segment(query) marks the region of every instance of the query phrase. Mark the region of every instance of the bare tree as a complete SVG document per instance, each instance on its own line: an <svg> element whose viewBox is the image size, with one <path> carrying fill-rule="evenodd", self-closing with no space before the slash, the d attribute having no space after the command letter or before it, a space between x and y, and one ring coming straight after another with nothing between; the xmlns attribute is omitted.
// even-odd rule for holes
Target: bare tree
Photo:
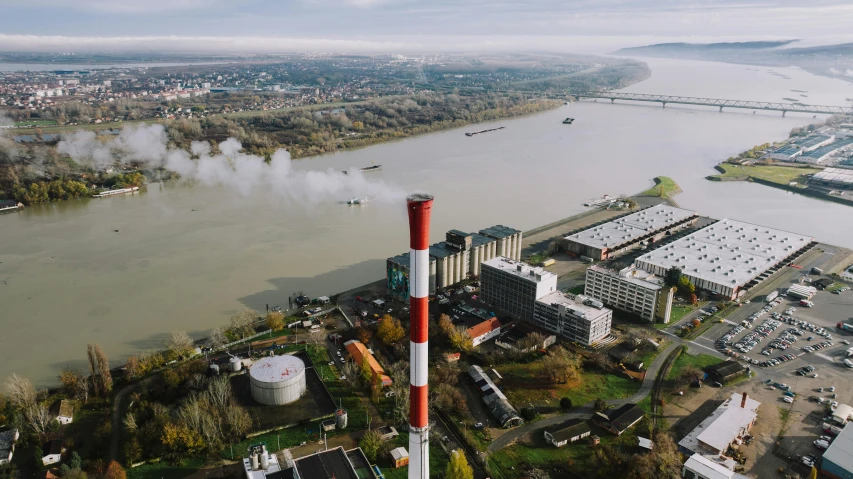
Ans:
<svg viewBox="0 0 853 479"><path fill-rule="evenodd" d="M169 336L165 342L167 349L171 352L173 356L180 357L190 353L193 349L193 342L189 335L184 331L174 331Z"/></svg>
<svg viewBox="0 0 853 479"><path fill-rule="evenodd" d="M231 329L242 336L250 336L254 331L254 323L259 317L258 312L252 309L247 309L238 313L231 317Z"/></svg>
<svg viewBox="0 0 853 479"><path fill-rule="evenodd" d="M123 422L125 429L129 432L135 432L138 428L135 418L132 412L128 412L125 416Z"/></svg>
<svg viewBox="0 0 853 479"><path fill-rule="evenodd" d="M213 348L217 348L223 346L228 343L228 339L225 335L223 328L219 327L215 327L210 331L208 341L209 345Z"/></svg>
<svg viewBox="0 0 853 479"><path fill-rule="evenodd" d="M7 380L5 384L5 388L11 402L21 413L26 425L35 433L42 436L46 433L52 419L47 406L29 380L21 377L13 373Z"/></svg>
<svg viewBox="0 0 853 479"><path fill-rule="evenodd" d="M98 344L94 344L94 351L97 363L97 368L100 385L102 392L105 394L109 393L112 389L113 380L112 379L109 365L109 361L106 355Z"/></svg>

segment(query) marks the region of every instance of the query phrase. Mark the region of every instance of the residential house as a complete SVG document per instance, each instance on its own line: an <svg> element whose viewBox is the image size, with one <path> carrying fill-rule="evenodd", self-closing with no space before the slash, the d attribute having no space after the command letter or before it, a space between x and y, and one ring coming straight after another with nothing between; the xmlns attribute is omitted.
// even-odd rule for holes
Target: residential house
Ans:
<svg viewBox="0 0 853 479"><path fill-rule="evenodd" d="M11 462L15 448L15 444L20 435L18 429L12 429L6 431L0 432L0 465L7 464Z"/></svg>
<svg viewBox="0 0 853 479"><path fill-rule="evenodd" d="M616 435L620 435L633 426L643 418L645 413L640 407L632 403L628 403L618 408L595 413L593 417L593 421L603 428Z"/></svg>
<svg viewBox="0 0 853 479"><path fill-rule="evenodd" d="M62 444L60 440L52 440L43 445L43 449L42 462L45 466L53 464L60 462L63 449L62 448Z"/></svg>
<svg viewBox="0 0 853 479"><path fill-rule="evenodd" d="M68 400L62 400L60 401L58 413L56 419L59 423L63 425L70 424L73 420L73 407L72 403Z"/></svg>

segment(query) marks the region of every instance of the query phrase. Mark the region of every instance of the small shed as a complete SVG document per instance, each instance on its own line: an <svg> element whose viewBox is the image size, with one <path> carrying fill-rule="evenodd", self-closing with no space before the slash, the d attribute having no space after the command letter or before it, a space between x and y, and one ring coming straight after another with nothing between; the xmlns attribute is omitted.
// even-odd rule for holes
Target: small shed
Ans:
<svg viewBox="0 0 853 479"><path fill-rule="evenodd" d="M377 307L382 308L384 305L385 303L386 302L380 299L377 299L373 301L373 304Z"/></svg>
<svg viewBox="0 0 853 479"><path fill-rule="evenodd" d="M637 435L638 442L638 446L642 452L652 451L653 447L653 443L650 439L638 436Z"/></svg>
<svg viewBox="0 0 853 479"><path fill-rule="evenodd" d="M330 302L330 298L327 296L322 296L318 298L317 297L317 302L324 305L329 303Z"/></svg>
<svg viewBox="0 0 853 479"><path fill-rule="evenodd" d="M43 449L42 462L45 466L53 464L60 462L61 458L62 448L62 444L60 440L52 440L43 445Z"/></svg>
<svg viewBox="0 0 853 479"><path fill-rule="evenodd" d="M727 360L717 364L706 368L706 372L717 381L722 382L726 382L746 374L746 368L737 361Z"/></svg>
<svg viewBox="0 0 853 479"><path fill-rule="evenodd" d="M321 426L324 432L325 431L331 431L335 430L336 426L336 421L333 419L332 419L321 422Z"/></svg>
<svg viewBox="0 0 853 479"><path fill-rule="evenodd" d="M407 451L404 447L398 447L391 450L390 454L396 468L404 467L409 464L409 455Z"/></svg>
<svg viewBox="0 0 853 479"><path fill-rule="evenodd" d="M382 426L376 429L379 432L381 440L385 441L390 440L398 436L399 434L396 429L392 426Z"/></svg>

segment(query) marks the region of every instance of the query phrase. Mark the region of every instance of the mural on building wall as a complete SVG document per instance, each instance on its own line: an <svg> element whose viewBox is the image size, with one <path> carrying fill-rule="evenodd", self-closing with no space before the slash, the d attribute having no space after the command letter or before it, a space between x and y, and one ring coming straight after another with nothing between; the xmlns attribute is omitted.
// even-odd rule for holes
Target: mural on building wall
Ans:
<svg viewBox="0 0 853 479"><path fill-rule="evenodd" d="M408 299L409 291L409 281L408 272L394 264L388 264L387 281L387 287L389 291L405 300Z"/></svg>

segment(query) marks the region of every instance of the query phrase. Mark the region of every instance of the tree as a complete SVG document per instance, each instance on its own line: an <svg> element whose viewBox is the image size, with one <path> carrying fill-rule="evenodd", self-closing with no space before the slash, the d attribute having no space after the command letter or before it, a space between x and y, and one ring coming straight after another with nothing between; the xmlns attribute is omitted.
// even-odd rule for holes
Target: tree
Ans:
<svg viewBox="0 0 853 479"><path fill-rule="evenodd" d="M682 276L682 270L676 267L671 267L673 268L668 269L665 274L664 281L667 286L678 286L679 281Z"/></svg>
<svg viewBox="0 0 853 479"><path fill-rule="evenodd" d="M244 337L249 336L254 333L254 324L258 317L258 312L252 309L247 309L238 313L231 317L231 329L236 333Z"/></svg>
<svg viewBox="0 0 853 479"><path fill-rule="evenodd" d="M451 454L450 460L447 466L445 475L446 479L474 479L473 470L469 464L464 454L459 450L454 450Z"/></svg>
<svg viewBox="0 0 853 479"><path fill-rule="evenodd" d="M172 460L177 462L188 456L200 453L204 447L204 443L199 433L182 424L166 423L161 438L162 444L167 448L167 456Z"/></svg>
<svg viewBox="0 0 853 479"><path fill-rule="evenodd" d="M98 344L90 345L87 346L87 353L89 362L89 366L94 395L98 396L109 393L112 388L112 379L109 365L109 361L106 355Z"/></svg>
<svg viewBox="0 0 853 479"><path fill-rule="evenodd" d="M434 392L434 399L429 403L439 410L456 416L458 418L466 418L470 416L465 397L458 388L445 383L439 383Z"/></svg>
<svg viewBox="0 0 853 479"><path fill-rule="evenodd" d="M373 373L367 358L363 358L360 367L359 372L360 370L360 376L362 380L365 385L369 385L372 383Z"/></svg>
<svg viewBox="0 0 853 479"><path fill-rule="evenodd" d="M60 372L60 381L67 394L72 397L81 397L85 403L88 396L88 381L80 370L65 368Z"/></svg>
<svg viewBox="0 0 853 479"><path fill-rule="evenodd" d="M165 342L165 345L173 357L177 358L189 355L194 350L192 338L184 331L174 331L169 336Z"/></svg>
<svg viewBox="0 0 853 479"><path fill-rule="evenodd" d="M266 319L266 323L267 327L273 331L281 331L284 327L284 315L280 312L272 311L267 314Z"/></svg>
<svg viewBox="0 0 853 479"><path fill-rule="evenodd" d="M372 333L367 329L363 327L358 327L356 331L357 336L360 342L361 341L366 347L372 337Z"/></svg>
<svg viewBox="0 0 853 479"><path fill-rule="evenodd" d="M629 470L627 475L628 479L643 479L651 477L680 477L682 466L681 456L675 443L670 435L664 432L660 432L653 435L652 440L654 444L654 449L649 453L640 455L636 455L632 458Z"/></svg>
<svg viewBox="0 0 853 479"><path fill-rule="evenodd" d="M608 407L607 403L603 400L599 398L595 400L594 405L594 411L597 412L602 412L608 409Z"/></svg>
<svg viewBox="0 0 853 479"><path fill-rule="evenodd" d="M222 327L217 327L210 330L208 341L209 345L213 348L217 348L223 346L229 342Z"/></svg>
<svg viewBox="0 0 853 479"><path fill-rule="evenodd" d="M550 350L549 354L542 359L544 370L548 379L554 383L567 383L578 379L580 374L580 359L573 353L562 347L557 347Z"/></svg>
<svg viewBox="0 0 853 479"><path fill-rule="evenodd" d="M526 407L521 409L520 413L522 418L527 421L531 421L535 420L538 414L535 408L530 407Z"/></svg>
<svg viewBox="0 0 853 479"><path fill-rule="evenodd" d="M386 314L379 324L377 331L377 337L386 345L390 346L402 340L405 336L406 332L398 319Z"/></svg>
<svg viewBox="0 0 853 479"><path fill-rule="evenodd" d="M380 433L377 430L369 429L362 437L359 442L359 446L362 450L367 458L372 462L376 461L382 442Z"/></svg>
<svg viewBox="0 0 853 479"><path fill-rule="evenodd" d="M127 473L124 472L124 468L118 462L114 461L110 461L110 465L107 467L107 471L104 475L104 479L127 479Z"/></svg>
<svg viewBox="0 0 853 479"><path fill-rule="evenodd" d="M565 397L560 400L560 407L565 410L568 410L572 408L572 402L570 398L566 397Z"/></svg>
<svg viewBox="0 0 853 479"><path fill-rule="evenodd" d="M25 425L33 432L41 436L46 433L53 418L49 412L48 406L40 399L40 394L34 387L30 381L13 373L6 381L5 388L10 401L15 408L20 412Z"/></svg>
<svg viewBox="0 0 853 479"><path fill-rule="evenodd" d="M142 366L140 361L138 357L134 356L127 357L127 360L125 366L125 372L129 379L134 379L138 378L142 376Z"/></svg>

